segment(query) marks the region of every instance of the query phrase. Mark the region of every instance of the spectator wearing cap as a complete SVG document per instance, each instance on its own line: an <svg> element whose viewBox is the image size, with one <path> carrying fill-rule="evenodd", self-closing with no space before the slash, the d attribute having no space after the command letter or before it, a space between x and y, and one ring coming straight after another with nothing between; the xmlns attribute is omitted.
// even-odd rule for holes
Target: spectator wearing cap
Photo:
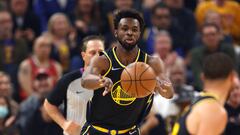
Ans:
<svg viewBox="0 0 240 135"><path fill-rule="evenodd" d="M50 74L45 70L43 69L38 72L33 80L33 90L31 91L34 91L27 99L20 104L20 108L16 123L20 130L21 134L22 135L60 135L62 132L61 128L56 125L47 114L46 111L43 106L43 102L46 97L53 89L53 79Z"/></svg>
<svg viewBox="0 0 240 135"><path fill-rule="evenodd" d="M41 36L35 40L34 47L33 55L26 59L21 63L18 75L19 81L21 87L21 91L20 95L22 99L23 99L32 94L33 87L33 81L36 75L39 71L41 69L42 69L46 70L54 81L52 82L56 82L60 77L62 73L62 69L59 63L54 60L50 58L51 46L51 41L49 37L45 36Z"/></svg>
<svg viewBox="0 0 240 135"><path fill-rule="evenodd" d="M87 108L88 101L92 98L93 94L93 91L83 88L81 84L83 71L89 66L91 60L95 55L99 55L104 49L104 42L102 38L98 36L89 36L85 38L84 38L82 55L84 63L84 67L82 68L77 69L71 72L66 74L59 80L54 89L49 95L46 99L44 105L48 113L55 122L63 129L66 134L73 135L79 135L81 130L81 127L83 127L85 122L86 122ZM58 108L63 102L64 104L64 115L62 115L62 114Z"/></svg>

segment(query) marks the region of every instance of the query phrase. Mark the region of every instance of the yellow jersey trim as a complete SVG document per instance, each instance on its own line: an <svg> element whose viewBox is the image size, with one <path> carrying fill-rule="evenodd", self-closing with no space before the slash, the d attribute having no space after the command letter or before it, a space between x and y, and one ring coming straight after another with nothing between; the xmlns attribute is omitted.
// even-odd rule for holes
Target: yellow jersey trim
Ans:
<svg viewBox="0 0 240 135"><path fill-rule="evenodd" d="M124 68L127 67L123 64L122 64L116 55L116 53L114 49L117 47L113 47L112 49L114 56L114 57L120 66ZM138 51L137 57L135 61L136 63L138 61L140 54L140 48Z"/></svg>
<svg viewBox="0 0 240 135"><path fill-rule="evenodd" d="M148 56L146 52L145 54L144 63L147 63Z"/></svg>
<svg viewBox="0 0 240 135"><path fill-rule="evenodd" d="M111 70L112 66L112 62L110 58L106 52L104 51L102 51L109 61L109 67L107 71L103 76L103 77L107 76L107 75Z"/></svg>
<svg viewBox="0 0 240 135"><path fill-rule="evenodd" d="M88 131L91 126L89 125L85 131L84 131L83 135L85 135Z"/></svg>
<svg viewBox="0 0 240 135"><path fill-rule="evenodd" d="M137 127L135 126L134 126L130 128L122 130L111 130L98 126L92 125L92 127L101 132L106 133L110 133L110 135L124 134L131 130L135 129Z"/></svg>

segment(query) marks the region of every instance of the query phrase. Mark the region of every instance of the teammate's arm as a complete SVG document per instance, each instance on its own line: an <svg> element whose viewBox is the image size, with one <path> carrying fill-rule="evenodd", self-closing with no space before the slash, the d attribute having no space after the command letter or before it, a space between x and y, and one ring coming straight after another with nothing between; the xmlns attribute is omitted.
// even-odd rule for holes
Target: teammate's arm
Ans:
<svg viewBox="0 0 240 135"><path fill-rule="evenodd" d="M194 107L194 108L188 117L186 123L188 131L193 134L200 135L218 135L222 134L224 130L227 123L227 114L223 107L222 107L215 101L206 101L199 104L199 105Z"/></svg>
<svg viewBox="0 0 240 135"><path fill-rule="evenodd" d="M83 87L90 90L95 90L100 88L105 87L105 91L104 91L103 95L107 94L110 90L112 86L112 82L110 78L104 77L103 75L109 70L110 64L109 60L105 57L107 56L97 56L97 55L93 57L90 63L90 64L84 72L82 78L82 87Z"/></svg>
<svg viewBox="0 0 240 135"><path fill-rule="evenodd" d="M172 98L174 93L173 92L173 87L171 82L166 75L164 71L164 65L162 61L159 57L153 56L149 56L148 63L154 70L157 76L157 85L155 91L156 91L162 96L169 99Z"/></svg>

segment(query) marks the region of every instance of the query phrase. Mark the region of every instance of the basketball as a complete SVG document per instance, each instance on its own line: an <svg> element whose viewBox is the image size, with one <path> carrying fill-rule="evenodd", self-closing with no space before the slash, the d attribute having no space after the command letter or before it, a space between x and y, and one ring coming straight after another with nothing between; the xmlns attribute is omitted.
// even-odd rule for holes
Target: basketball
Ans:
<svg viewBox="0 0 240 135"><path fill-rule="evenodd" d="M130 96L132 96L138 98L142 98L147 96L153 92L156 86L157 81L156 80L156 75L154 71L148 64L141 62L136 62L127 66L123 71L121 75L121 85L124 92Z"/></svg>

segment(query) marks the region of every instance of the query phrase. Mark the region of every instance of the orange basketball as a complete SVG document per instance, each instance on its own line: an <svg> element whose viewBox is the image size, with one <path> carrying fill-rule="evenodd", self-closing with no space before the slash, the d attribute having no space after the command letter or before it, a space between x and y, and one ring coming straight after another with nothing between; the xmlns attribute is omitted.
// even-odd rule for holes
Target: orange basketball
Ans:
<svg viewBox="0 0 240 135"><path fill-rule="evenodd" d="M121 85L124 92L131 96L139 98L142 98L147 96L153 92L156 86L157 81L156 80L156 75L154 71L148 64L141 62L137 62L129 65L124 69L121 75Z"/></svg>

